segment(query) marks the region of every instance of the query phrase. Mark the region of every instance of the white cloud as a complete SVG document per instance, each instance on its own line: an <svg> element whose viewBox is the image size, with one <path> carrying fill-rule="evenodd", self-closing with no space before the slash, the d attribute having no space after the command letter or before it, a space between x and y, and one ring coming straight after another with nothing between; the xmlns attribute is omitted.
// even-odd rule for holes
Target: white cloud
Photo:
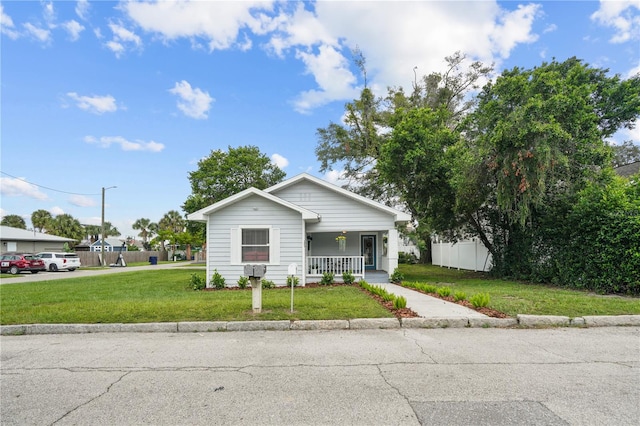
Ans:
<svg viewBox="0 0 640 426"><path fill-rule="evenodd" d="M48 196L39 190L37 186L27 182L21 178L2 177L0 180L0 192L3 196L16 197L23 196L40 200L47 200Z"/></svg>
<svg viewBox="0 0 640 426"><path fill-rule="evenodd" d="M170 89L169 92L178 96L182 100L177 103L178 108L187 116L196 119L207 119L207 115L212 103L215 99L205 92L198 88L192 88L190 84L187 81L183 80L180 82L176 82L174 88Z"/></svg>
<svg viewBox="0 0 640 426"><path fill-rule="evenodd" d="M142 41L140 37L132 31L129 30L120 24L111 22L109 26L113 34L113 39L106 43L105 46L114 52L118 58L119 58L126 49L138 49L142 47Z"/></svg>
<svg viewBox="0 0 640 426"><path fill-rule="evenodd" d="M69 197L69 203L76 206L81 207L91 207L97 205L96 201L92 198L86 196L78 195L73 195Z"/></svg>
<svg viewBox="0 0 640 426"><path fill-rule="evenodd" d="M446 64L443 59L457 51L467 54L470 59L499 64L520 44L535 42L539 36L532 31L534 21L540 16L542 6L538 4L515 5L506 1L504 9L497 1L403 2L322 1L310 3L273 1L209 2L188 0L180 2L123 2L119 6L139 28L166 42L183 38L189 39L193 48L201 48L205 43L210 51L234 48L251 49L251 35L267 36L264 48L281 57L292 51L304 65L306 72L314 77L315 87L300 93L292 102L296 110L304 112L332 101L352 99L359 89L350 53L358 45L367 59L368 81L371 87L379 87L382 93L388 85L409 87L414 79L413 71L416 66L424 74L444 70ZM120 56L128 48L121 35L106 45ZM543 31L552 31L556 28L551 25Z"/></svg>
<svg viewBox="0 0 640 426"><path fill-rule="evenodd" d="M640 40L640 0L618 0L614 1L606 0L601 0L599 9L591 15L591 19L604 26L609 27L613 27L615 33L609 41L612 43L622 43L630 41Z"/></svg>
<svg viewBox="0 0 640 426"><path fill-rule="evenodd" d="M500 25L496 25L494 32L490 36L494 44L493 50L498 53L503 58L507 58L514 47L520 43L530 43L534 42L538 39L537 35L531 33L531 27L534 19L541 9L541 5L537 4L529 4L525 6L519 5L515 11L507 12L503 12L499 19Z"/></svg>
<svg viewBox="0 0 640 426"><path fill-rule="evenodd" d="M271 162L277 166L281 169L282 169L286 168L289 164L289 163L288 159L279 154L276 153L271 156Z"/></svg>
<svg viewBox="0 0 640 426"><path fill-rule="evenodd" d="M51 208L50 207L49 212L53 215L51 216L56 216L60 215L65 214L65 212L62 208L58 206L55 206Z"/></svg>
<svg viewBox="0 0 640 426"><path fill-rule="evenodd" d="M153 141L148 142L140 141L131 142L120 136L104 136L99 138L99 139L92 136L87 136L83 139L86 143L98 145L103 148L108 148L113 144L119 145L123 151L139 151L160 152L165 148L164 144Z"/></svg>
<svg viewBox="0 0 640 426"><path fill-rule="evenodd" d="M626 78L630 78L636 75L640 74L640 62L638 65L628 71Z"/></svg>
<svg viewBox="0 0 640 426"><path fill-rule="evenodd" d="M317 44L339 45L336 37L330 34L328 30L312 11L305 9L304 3L298 3L294 13L289 17L283 14L273 21L277 22L276 30L269 43L268 47L272 50L279 56L283 56L283 51L294 46L311 46Z"/></svg>
<svg viewBox="0 0 640 426"><path fill-rule="evenodd" d="M76 42L79 38L80 34L85 28L85 27L81 25L81 24L74 20L63 22L62 26L69 34L71 40Z"/></svg>
<svg viewBox="0 0 640 426"><path fill-rule="evenodd" d="M334 48L326 45L321 45L318 54L303 52L298 52L296 56L304 62L309 73L313 75L320 90L311 90L301 93L294 103L296 109L300 112L305 112L313 108L327 103L337 99L347 99L352 98L358 94L353 85L356 83L356 79L349 69L349 64L345 57Z"/></svg>
<svg viewBox="0 0 640 426"><path fill-rule="evenodd" d="M45 43L49 42L51 39L51 33L49 30L38 27L30 23L23 24L28 34L39 41Z"/></svg>
<svg viewBox="0 0 640 426"><path fill-rule="evenodd" d="M616 145L622 145L626 141L630 141L638 146L640 143L640 127L638 127L638 122L636 119L634 129L622 128L618 130L615 134L613 134L609 140L609 143Z"/></svg>
<svg viewBox="0 0 640 426"><path fill-rule="evenodd" d="M339 171L335 170L332 170L327 172L324 176L324 180L325 180L336 185L341 186L347 185L349 182L345 178L345 174L343 170Z"/></svg>
<svg viewBox="0 0 640 426"><path fill-rule="evenodd" d="M235 47L242 29L251 28L254 32L259 33L265 24L264 20L270 21L264 14L254 18L253 14L261 10L271 10L272 1L244 1L222 2L192 1L187 0L180 2L171 1L167 2L126 2L120 6L129 16L135 22L146 31L159 34L164 40L172 40L180 38L201 38L206 40L210 51Z"/></svg>
<svg viewBox="0 0 640 426"><path fill-rule="evenodd" d="M77 16L84 20L87 20L88 18L89 11L90 7L88 0L79 0L76 4L75 13L76 11Z"/></svg>
<svg viewBox="0 0 640 426"><path fill-rule="evenodd" d="M14 40L20 36L19 32L15 28L15 26L12 19L9 15L5 14L2 4L0 4L0 32L6 35L10 38Z"/></svg>
<svg viewBox="0 0 640 426"><path fill-rule="evenodd" d="M97 216L92 216L94 217L83 217L79 218L80 223L84 225L101 225L101 217Z"/></svg>
<svg viewBox="0 0 640 426"><path fill-rule="evenodd" d="M49 2L43 2L43 15L49 26L55 28L55 26L54 22L56 18L55 12L54 9L53 4L50 0Z"/></svg>
<svg viewBox="0 0 640 426"><path fill-rule="evenodd" d="M102 114L106 112L115 112L118 108L114 97L110 95L104 96L81 96L74 92L70 92L66 95L75 101L80 109L97 114Z"/></svg>
<svg viewBox="0 0 640 426"><path fill-rule="evenodd" d="M383 90L388 86L410 86L414 79L413 69L417 66L423 74L444 70L445 65L444 58L459 50L473 59L489 63L498 62L507 57L518 44L534 42L537 38L531 29L540 9L539 5L520 6L512 11L504 10L494 1L473 2L319 2L315 4L315 23L308 13L293 16L305 21L305 27L316 28L313 33L318 34L315 43L331 47L336 55L342 55L346 64L350 64L352 59L347 59L349 50L359 46L367 60L368 81L371 87L379 87ZM294 24L288 25L279 26L284 32L271 39L271 48L276 51L300 44L298 58L304 61L308 72L315 76L319 87L315 90L303 93L295 104L300 111L329 101L353 99L349 90L326 90L322 85L321 81L339 82L346 86L350 84L344 81L345 67L320 66L310 58L307 43L314 43L312 34L308 36ZM376 23L382 23L392 31L384 31ZM357 90L353 82L350 89ZM340 63L334 57L333 64Z"/></svg>

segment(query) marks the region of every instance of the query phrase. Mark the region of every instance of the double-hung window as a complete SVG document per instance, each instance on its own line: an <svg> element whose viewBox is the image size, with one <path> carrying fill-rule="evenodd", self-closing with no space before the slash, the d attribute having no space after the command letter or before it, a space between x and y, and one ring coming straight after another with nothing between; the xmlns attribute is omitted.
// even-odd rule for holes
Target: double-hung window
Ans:
<svg viewBox="0 0 640 426"><path fill-rule="evenodd" d="M241 238L241 261L250 263L255 262L270 262L270 233L268 228L243 228Z"/></svg>

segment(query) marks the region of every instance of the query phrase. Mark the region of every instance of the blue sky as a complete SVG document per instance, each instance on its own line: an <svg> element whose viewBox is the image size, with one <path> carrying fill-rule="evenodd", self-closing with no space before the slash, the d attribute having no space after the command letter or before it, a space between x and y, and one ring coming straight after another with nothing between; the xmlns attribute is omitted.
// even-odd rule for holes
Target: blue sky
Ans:
<svg viewBox="0 0 640 426"><path fill-rule="evenodd" d="M118 186L106 192L106 217L124 236L137 234L130 225L142 216L157 222L168 210L178 210L190 193L188 175L211 150L254 144L292 177L304 171L335 182L340 171L322 176L314 152L317 143L316 129L341 120L345 103L356 97L364 82L351 61L350 51L357 46L367 58L368 84L382 95L387 86L411 87L415 66L419 75L442 70L444 57L461 50L471 59L495 64L496 72L516 66L530 68L555 58L561 61L573 56L626 77L640 72L640 1L433 1L411 2L369 1L294 2L278 1L89 2L85 1L2 1L1 7L1 215L19 214L30 224L30 214L38 209L71 214L85 224L100 224L102 187ZM611 143L630 140L640 144L638 129L617 134Z"/></svg>

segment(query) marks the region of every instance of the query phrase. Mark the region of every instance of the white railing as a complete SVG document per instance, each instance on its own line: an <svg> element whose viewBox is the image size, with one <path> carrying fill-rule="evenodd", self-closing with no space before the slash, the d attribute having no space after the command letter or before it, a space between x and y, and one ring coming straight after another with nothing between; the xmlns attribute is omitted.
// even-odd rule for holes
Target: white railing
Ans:
<svg viewBox="0 0 640 426"><path fill-rule="evenodd" d="M322 276L325 272L332 273L338 276L345 272L350 272L357 277L364 277L364 256L309 256L307 259L307 276Z"/></svg>

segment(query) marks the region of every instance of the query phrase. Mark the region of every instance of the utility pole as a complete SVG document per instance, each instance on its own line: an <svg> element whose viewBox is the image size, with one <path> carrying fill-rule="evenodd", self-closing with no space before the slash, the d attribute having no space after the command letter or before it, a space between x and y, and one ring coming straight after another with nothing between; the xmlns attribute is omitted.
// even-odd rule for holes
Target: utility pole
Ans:
<svg viewBox="0 0 640 426"><path fill-rule="evenodd" d="M101 228L101 266L104 266L105 262L105 239L104 235L105 231L105 193L107 189L117 188L116 186L106 187L102 187L102 197Z"/></svg>

